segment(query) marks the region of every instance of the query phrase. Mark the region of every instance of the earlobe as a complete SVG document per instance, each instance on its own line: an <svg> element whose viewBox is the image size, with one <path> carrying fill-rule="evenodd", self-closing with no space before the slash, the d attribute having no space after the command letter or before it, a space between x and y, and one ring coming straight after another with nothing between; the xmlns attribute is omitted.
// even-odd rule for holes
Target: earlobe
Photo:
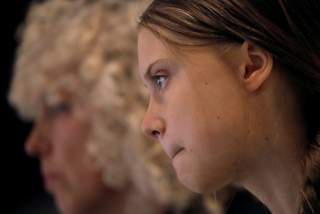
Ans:
<svg viewBox="0 0 320 214"><path fill-rule="evenodd" d="M259 89L264 83L267 79L271 73L273 66L273 59L270 53L256 45L250 42L246 41L241 46L242 61L240 66L240 70L241 80L248 91L255 91Z"/></svg>

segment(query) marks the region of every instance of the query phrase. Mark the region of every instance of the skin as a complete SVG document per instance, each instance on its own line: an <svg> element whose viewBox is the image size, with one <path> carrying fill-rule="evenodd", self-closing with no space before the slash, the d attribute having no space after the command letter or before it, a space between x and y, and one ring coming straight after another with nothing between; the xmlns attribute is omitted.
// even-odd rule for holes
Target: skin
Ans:
<svg viewBox="0 0 320 214"><path fill-rule="evenodd" d="M175 48L166 43L147 29L143 28L139 31L138 45L139 67L140 74L150 94L148 107L142 126L145 133L159 141L168 155L172 159L172 163L181 182L194 191L203 193L208 192L214 192L230 184L235 184L246 188L254 194L269 207L272 213L298 213L299 190L303 182L300 162L304 153L303 143L306 139L304 129L297 98L290 84L278 69L269 53L249 42L236 45L217 46L212 48L194 47Z"/></svg>
<svg viewBox="0 0 320 214"><path fill-rule="evenodd" d="M64 95L60 102L52 105L44 103L30 135L26 142L25 147L26 152L31 156L39 158L41 165L41 172L43 177L46 190L53 195L58 207L62 213L70 214L105 213L114 209L121 213L121 209L123 201L123 193L114 190L105 186L102 181L101 170L96 167L90 159L87 149L87 139L90 128L88 124L88 119L80 106L72 104L72 100ZM110 207L108 204L114 204Z"/></svg>

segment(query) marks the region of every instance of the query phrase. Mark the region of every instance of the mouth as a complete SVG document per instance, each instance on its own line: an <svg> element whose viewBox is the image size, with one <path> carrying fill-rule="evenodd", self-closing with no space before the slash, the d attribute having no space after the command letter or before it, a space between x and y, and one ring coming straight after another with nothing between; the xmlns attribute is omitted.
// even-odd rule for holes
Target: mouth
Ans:
<svg viewBox="0 0 320 214"><path fill-rule="evenodd" d="M181 152L185 149L181 147L179 148L173 153L172 158L173 159Z"/></svg>
<svg viewBox="0 0 320 214"><path fill-rule="evenodd" d="M52 192L57 181L59 176L55 173L44 173L43 175L43 179L45 188L48 192Z"/></svg>
<svg viewBox="0 0 320 214"><path fill-rule="evenodd" d="M160 140L161 145L162 145L164 150L167 155L171 160L175 158L178 154L184 150L185 148L178 144L174 143L166 142L162 141L162 143Z"/></svg>

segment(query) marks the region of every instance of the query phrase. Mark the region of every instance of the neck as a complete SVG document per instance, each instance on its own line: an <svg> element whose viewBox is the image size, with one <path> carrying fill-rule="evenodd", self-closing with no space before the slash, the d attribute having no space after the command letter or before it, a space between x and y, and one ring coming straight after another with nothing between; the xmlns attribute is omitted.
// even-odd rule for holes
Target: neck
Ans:
<svg viewBox="0 0 320 214"><path fill-rule="evenodd" d="M282 156L277 159L270 160L266 160L266 164L261 165L257 167L252 174L251 172L251 177L243 181L242 185L252 193L263 203L268 207L273 214L298 214L299 207L301 202L301 191L303 184L303 174L301 169L301 165L299 160L294 160L290 157L286 157Z"/></svg>
<svg viewBox="0 0 320 214"><path fill-rule="evenodd" d="M265 145L254 162L249 164L250 168L250 175L241 177L243 178L239 183L251 192L269 208L273 214L297 214L298 212L301 201L301 191L304 184L304 178L302 162L305 155L305 151L303 145L305 145L305 137L301 131L303 127L294 127L293 123L289 124L285 124L280 122L274 128L268 129L274 134L269 134L268 137L263 140L266 141Z"/></svg>
<svg viewBox="0 0 320 214"><path fill-rule="evenodd" d="M251 110L252 114L256 114L251 118L261 118L251 124L251 130L255 130L252 143L259 146L258 152L248 161L244 174L240 175L239 184L244 187L252 193L268 207L273 214L298 214L302 196L301 192L305 181L303 170L303 161L305 157L305 147L307 138L305 132L304 122L302 118L297 100L293 93L288 93L293 90L289 88L285 84L278 84L278 88L266 92L264 97ZM273 101L267 98L276 97ZM261 112L265 113L261 117Z"/></svg>

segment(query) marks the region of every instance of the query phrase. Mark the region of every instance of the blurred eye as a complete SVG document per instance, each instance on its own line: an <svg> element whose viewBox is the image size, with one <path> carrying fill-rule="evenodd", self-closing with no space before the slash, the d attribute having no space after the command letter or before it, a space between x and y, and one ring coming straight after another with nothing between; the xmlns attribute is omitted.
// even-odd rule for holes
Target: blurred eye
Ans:
<svg viewBox="0 0 320 214"><path fill-rule="evenodd" d="M49 109L49 113L52 115L58 115L68 113L71 111L71 105L68 103L61 103L53 106L51 106L47 109Z"/></svg>

